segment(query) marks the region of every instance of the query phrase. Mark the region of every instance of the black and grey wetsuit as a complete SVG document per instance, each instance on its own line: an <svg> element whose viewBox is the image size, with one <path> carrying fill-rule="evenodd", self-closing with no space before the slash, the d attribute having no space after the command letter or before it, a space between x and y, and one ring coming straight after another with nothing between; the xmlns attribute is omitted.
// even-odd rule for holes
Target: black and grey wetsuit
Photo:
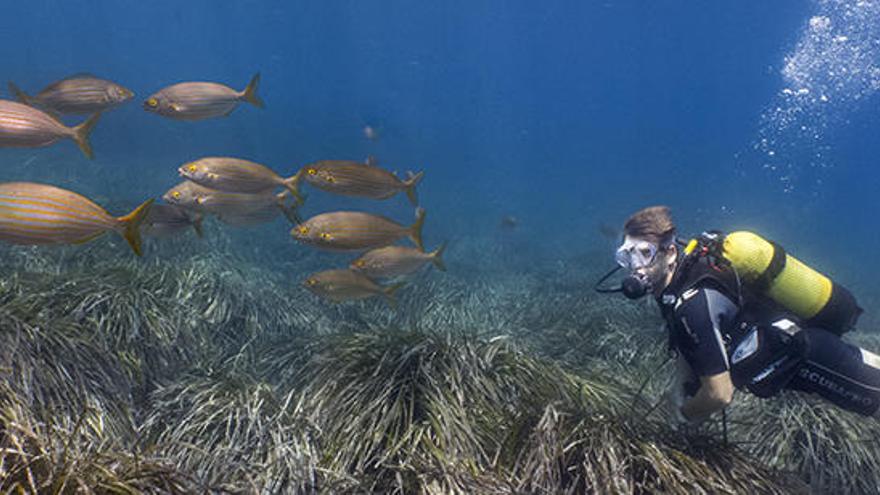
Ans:
<svg viewBox="0 0 880 495"><path fill-rule="evenodd" d="M692 277L687 284L673 283L658 299L669 327L671 345L679 351L697 376L711 376L728 370L736 388L744 388L761 397L770 397L783 388L817 394L843 408L866 415L874 414L880 406L880 357L856 346L846 343L837 335L821 328L800 328L796 318L773 307L745 303L741 294L734 291L724 278L707 271L700 277Z"/></svg>

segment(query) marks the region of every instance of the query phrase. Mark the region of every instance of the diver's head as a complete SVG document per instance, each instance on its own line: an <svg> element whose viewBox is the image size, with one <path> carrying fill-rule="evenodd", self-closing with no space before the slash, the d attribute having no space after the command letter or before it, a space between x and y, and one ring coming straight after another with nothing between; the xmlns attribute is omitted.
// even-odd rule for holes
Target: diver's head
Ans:
<svg viewBox="0 0 880 495"><path fill-rule="evenodd" d="M624 294L633 299L643 296L649 291L658 296L670 283L677 263L678 251L675 241L675 227L672 221L668 207L662 206L644 208L632 215L625 223L623 244L618 248L615 256L618 264L629 273L622 285Z"/></svg>

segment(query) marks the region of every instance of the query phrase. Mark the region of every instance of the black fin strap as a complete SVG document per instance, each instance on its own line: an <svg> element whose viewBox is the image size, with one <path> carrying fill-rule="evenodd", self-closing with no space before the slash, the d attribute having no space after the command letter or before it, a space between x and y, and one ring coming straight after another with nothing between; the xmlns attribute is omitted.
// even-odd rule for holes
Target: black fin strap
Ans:
<svg viewBox="0 0 880 495"><path fill-rule="evenodd" d="M786 265L786 259L787 257L784 248L772 241L768 241L773 247L773 254L770 262L764 272L755 280L755 286L759 291L763 292L769 289L770 285L773 281L784 269Z"/></svg>

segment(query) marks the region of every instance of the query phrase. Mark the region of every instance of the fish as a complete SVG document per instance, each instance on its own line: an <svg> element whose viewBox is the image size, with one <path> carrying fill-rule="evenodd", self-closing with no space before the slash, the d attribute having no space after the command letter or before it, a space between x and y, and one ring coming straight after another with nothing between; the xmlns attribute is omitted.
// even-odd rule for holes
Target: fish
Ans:
<svg viewBox="0 0 880 495"><path fill-rule="evenodd" d="M400 283L384 287L365 276L347 269L332 269L311 274L304 280L303 284L308 290L317 295L333 302L343 302L364 299L376 296L382 296L392 307L396 305L394 293L405 284Z"/></svg>
<svg viewBox="0 0 880 495"><path fill-rule="evenodd" d="M120 105L132 99L134 95L132 91L112 81L99 78L90 74L77 74L50 84L34 96L30 96L17 87L12 81L8 83L9 91L19 102L32 106L38 107L54 114L91 114L104 111Z"/></svg>
<svg viewBox="0 0 880 495"><path fill-rule="evenodd" d="M419 249L423 249L422 230L426 211L419 207L416 211L416 220L412 226L403 226L385 217L369 213L353 211L341 211L319 214L298 225L291 230L291 235L300 242L327 250L340 251L356 251L372 249L389 245L403 237L409 237Z"/></svg>
<svg viewBox="0 0 880 495"><path fill-rule="evenodd" d="M247 102L259 108L264 108L264 103L256 93L260 80L260 74L256 73L243 91L237 91L225 85L211 82L183 82L166 87L155 93L144 101L143 108L147 111L178 120L195 121L218 117L227 116L237 107L240 102Z"/></svg>
<svg viewBox="0 0 880 495"><path fill-rule="evenodd" d="M445 249L445 243L437 249L429 253L410 247L393 245L371 250L359 257L350 264L349 268L372 279L397 277L408 275L416 271L429 262L433 263L440 271L446 271L442 258L442 254Z"/></svg>
<svg viewBox="0 0 880 495"><path fill-rule="evenodd" d="M511 215L507 215L502 218L500 222L500 226L505 229L512 230L516 229L519 225L519 221L517 217Z"/></svg>
<svg viewBox="0 0 880 495"><path fill-rule="evenodd" d="M278 187L285 187L299 200L299 194L293 184L294 177L285 179L266 166L247 160L228 157L206 157L181 165L178 169L179 175L184 178L203 186L220 191L243 193L260 193L270 191Z"/></svg>
<svg viewBox="0 0 880 495"><path fill-rule="evenodd" d="M286 191L276 194L271 191L260 193L233 193L211 189L189 181L183 181L166 192L163 196L163 200L170 204L189 210L206 214L213 214L225 223L237 226L253 225L273 220L280 213L284 213L292 223L300 223L301 219L297 215L294 207L286 207L286 198L290 193Z"/></svg>
<svg viewBox="0 0 880 495"><path fill-rule="evenodd" d="M0 147L41 147L50 145L63 138L73 139L87 158L93 158L94 154L88 139L89 135L101 116L100 112L94 114L80 124L73 127L68 127L55 118L41 110L21 103L8 100L0 100Z"/></svg>
<svg viewBox="0 0 880 495"><path fill-rule="evenodd" d="M80 244L94 239L109 231L117 232L126 240L136 255L142 256L142 246L140 227L150 210L154 199L148 199L129 214L119 217L114 217L101 207L80 194L50 185L26 182L0 182L0 240L15 244L30 245L59 244Z"/></svg>
<svg viewBox="0 0 880 495"><path fill-rule="evenodd" d="M262 224L272 221L282 213L293 223L297 223L302 220L296 215L295 211L291 211L283 206L278 204L268 204L262 207L239 212L235 211L225 212L217 214L217 218L222 222L230 226L243 227L247 227Z"/></svg>
<svg viewBox="0 0 880 495"><path fill-rule="evenodd" d="M406 180L402 180L392 173L376 165L376 161L370 157L365 163L348 160L323 160L304 166L292 179L292 186L297 192L300 183L304 181L322 190L336 194L382 200L389 198L404 190L413 206L418 206L416 187L423 177L424 172L410 173Z"/></svg>
<svg viewBox="0 0 880 495"><path fill-rule="evenodd" d="M201 213L190 211L174 205L164 204L154 204L141 225L142 235L159 238L171 237L191 228L195 231L198 237L203 237L202 222L204 217Z"/></svg>

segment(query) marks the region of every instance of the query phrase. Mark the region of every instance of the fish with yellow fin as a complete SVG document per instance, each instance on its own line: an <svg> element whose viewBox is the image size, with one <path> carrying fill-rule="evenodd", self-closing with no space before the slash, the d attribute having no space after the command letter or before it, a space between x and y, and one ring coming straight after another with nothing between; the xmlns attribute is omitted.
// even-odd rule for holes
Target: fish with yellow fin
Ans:
<svg viewBox="0 0 880 495"><path fill-rule="evenodd" d="M183 181L166 192L162 197L167 203L197 212L216 215L221 221L234 226L249 226L267 222L272 220L282 213L293 223L299 223L300 220L296 213L295 206L287 206L286 201L290 194L287 190L276 194L271 191L260 193L234 193L216 190L205 187L190 181Z"/></svg>
<svg viewBox="0 0 880 495"><path fill-rule="evenodd" d="M359 300L381 295L392 307L397 304L393 294L405 284L401 283L383 287L362 274L346 269L332 269L311 274L304 280L303 284L308 290L317 295L333 302L343 302Z"/></svg>
<svg viewBox="0 0 880 495"><path fill-rule="evenodd" d="M68 138L74 140L86 157L91 159L94 155L88 137L98 120L101 114L97 112L80 124L73 127L66 126L56 118L41 110L22 103L6 100L0 100L0 147L42 147L50 145L61 139Z"/></svg>
<svg viewBox="0 0 880 495"><path fill-rule="evenodd" d="M322 190L336 194L381 200L389 198L401 192L405 191L411 203L416 206L418 202L416 187L423 178L424 172L409 175L406 180L402 180L389 171L377 166L375 159L371 157L365 162L360 162L348 160L323 160L304 166L292 179L293 188L295 192L303 181Z"/></svg>
<svg viewBox="0 0 880 495"><path fill-rule="evenodd" d="M260 193L270 191L278 187L284 187L293 193L299 194L294 186L295 177L283 178L271 169L263 165L247 160L229 157L206 157L181 165L178 170L180 176L205 187L221 191L241 193Z"/></svg>
<svg viewBox="0 0 880 495"><path fill-rule="evenodd" d="M427 253L413 247L393 245L374 249L365 253L351 263L349 268L372 279L381 278L390 278L408 275L417 271L427 263L433 263L440 271L447 271L442 257L445 247L445 243L434 251Z"/></svg>
<svg viewBox="0 0 880 495"><path fill-rule="evenodd" d="M74 192L50 185L26 182L0 183L0 240L15 244L30 245L59 244L78 244L90 241L110 231L115 232L123 236L137 256L142 255L140 227L147 215L154 200L147 200L130 213L120 217L113 217L104 209L87 198Z"/></svg>
<svg viewBox="0 0 880 495"><path fill-rule="evenodd" d="M238 91L223 84L211 82L184 82L169 86L155 93L145 100L143 104L144 110L166 117L179 120L194 121L227 116L243 101L259 108L264 108L264 103L257 94L257 90L260 80L260 74L256 73L244 90Z"/></svg>
<svg viewBox="0 0 880 495"><path fill-rule="evenodd" d="M35 106L55 114L92 114L104 111L120 105L130 100L135 95L132 91L112 81L102 79L90 74L82 73L52 83L33 96L28 95L12 82L8 83L9 90L20 102L31 106Z"/></svg>
<svg viewBox="0 0 880 495"><path fill-rule="evenodd" d="M425 210L419 207L416 211L416 220L411 226L405 226L383 216L364 212L352 211L341 211L319 214L298 225L291 230L291 235L300 242L324 249L338 251L354 251L371 249L389 245L406 236L422 250L422 232L425 216Z"/></svg>

